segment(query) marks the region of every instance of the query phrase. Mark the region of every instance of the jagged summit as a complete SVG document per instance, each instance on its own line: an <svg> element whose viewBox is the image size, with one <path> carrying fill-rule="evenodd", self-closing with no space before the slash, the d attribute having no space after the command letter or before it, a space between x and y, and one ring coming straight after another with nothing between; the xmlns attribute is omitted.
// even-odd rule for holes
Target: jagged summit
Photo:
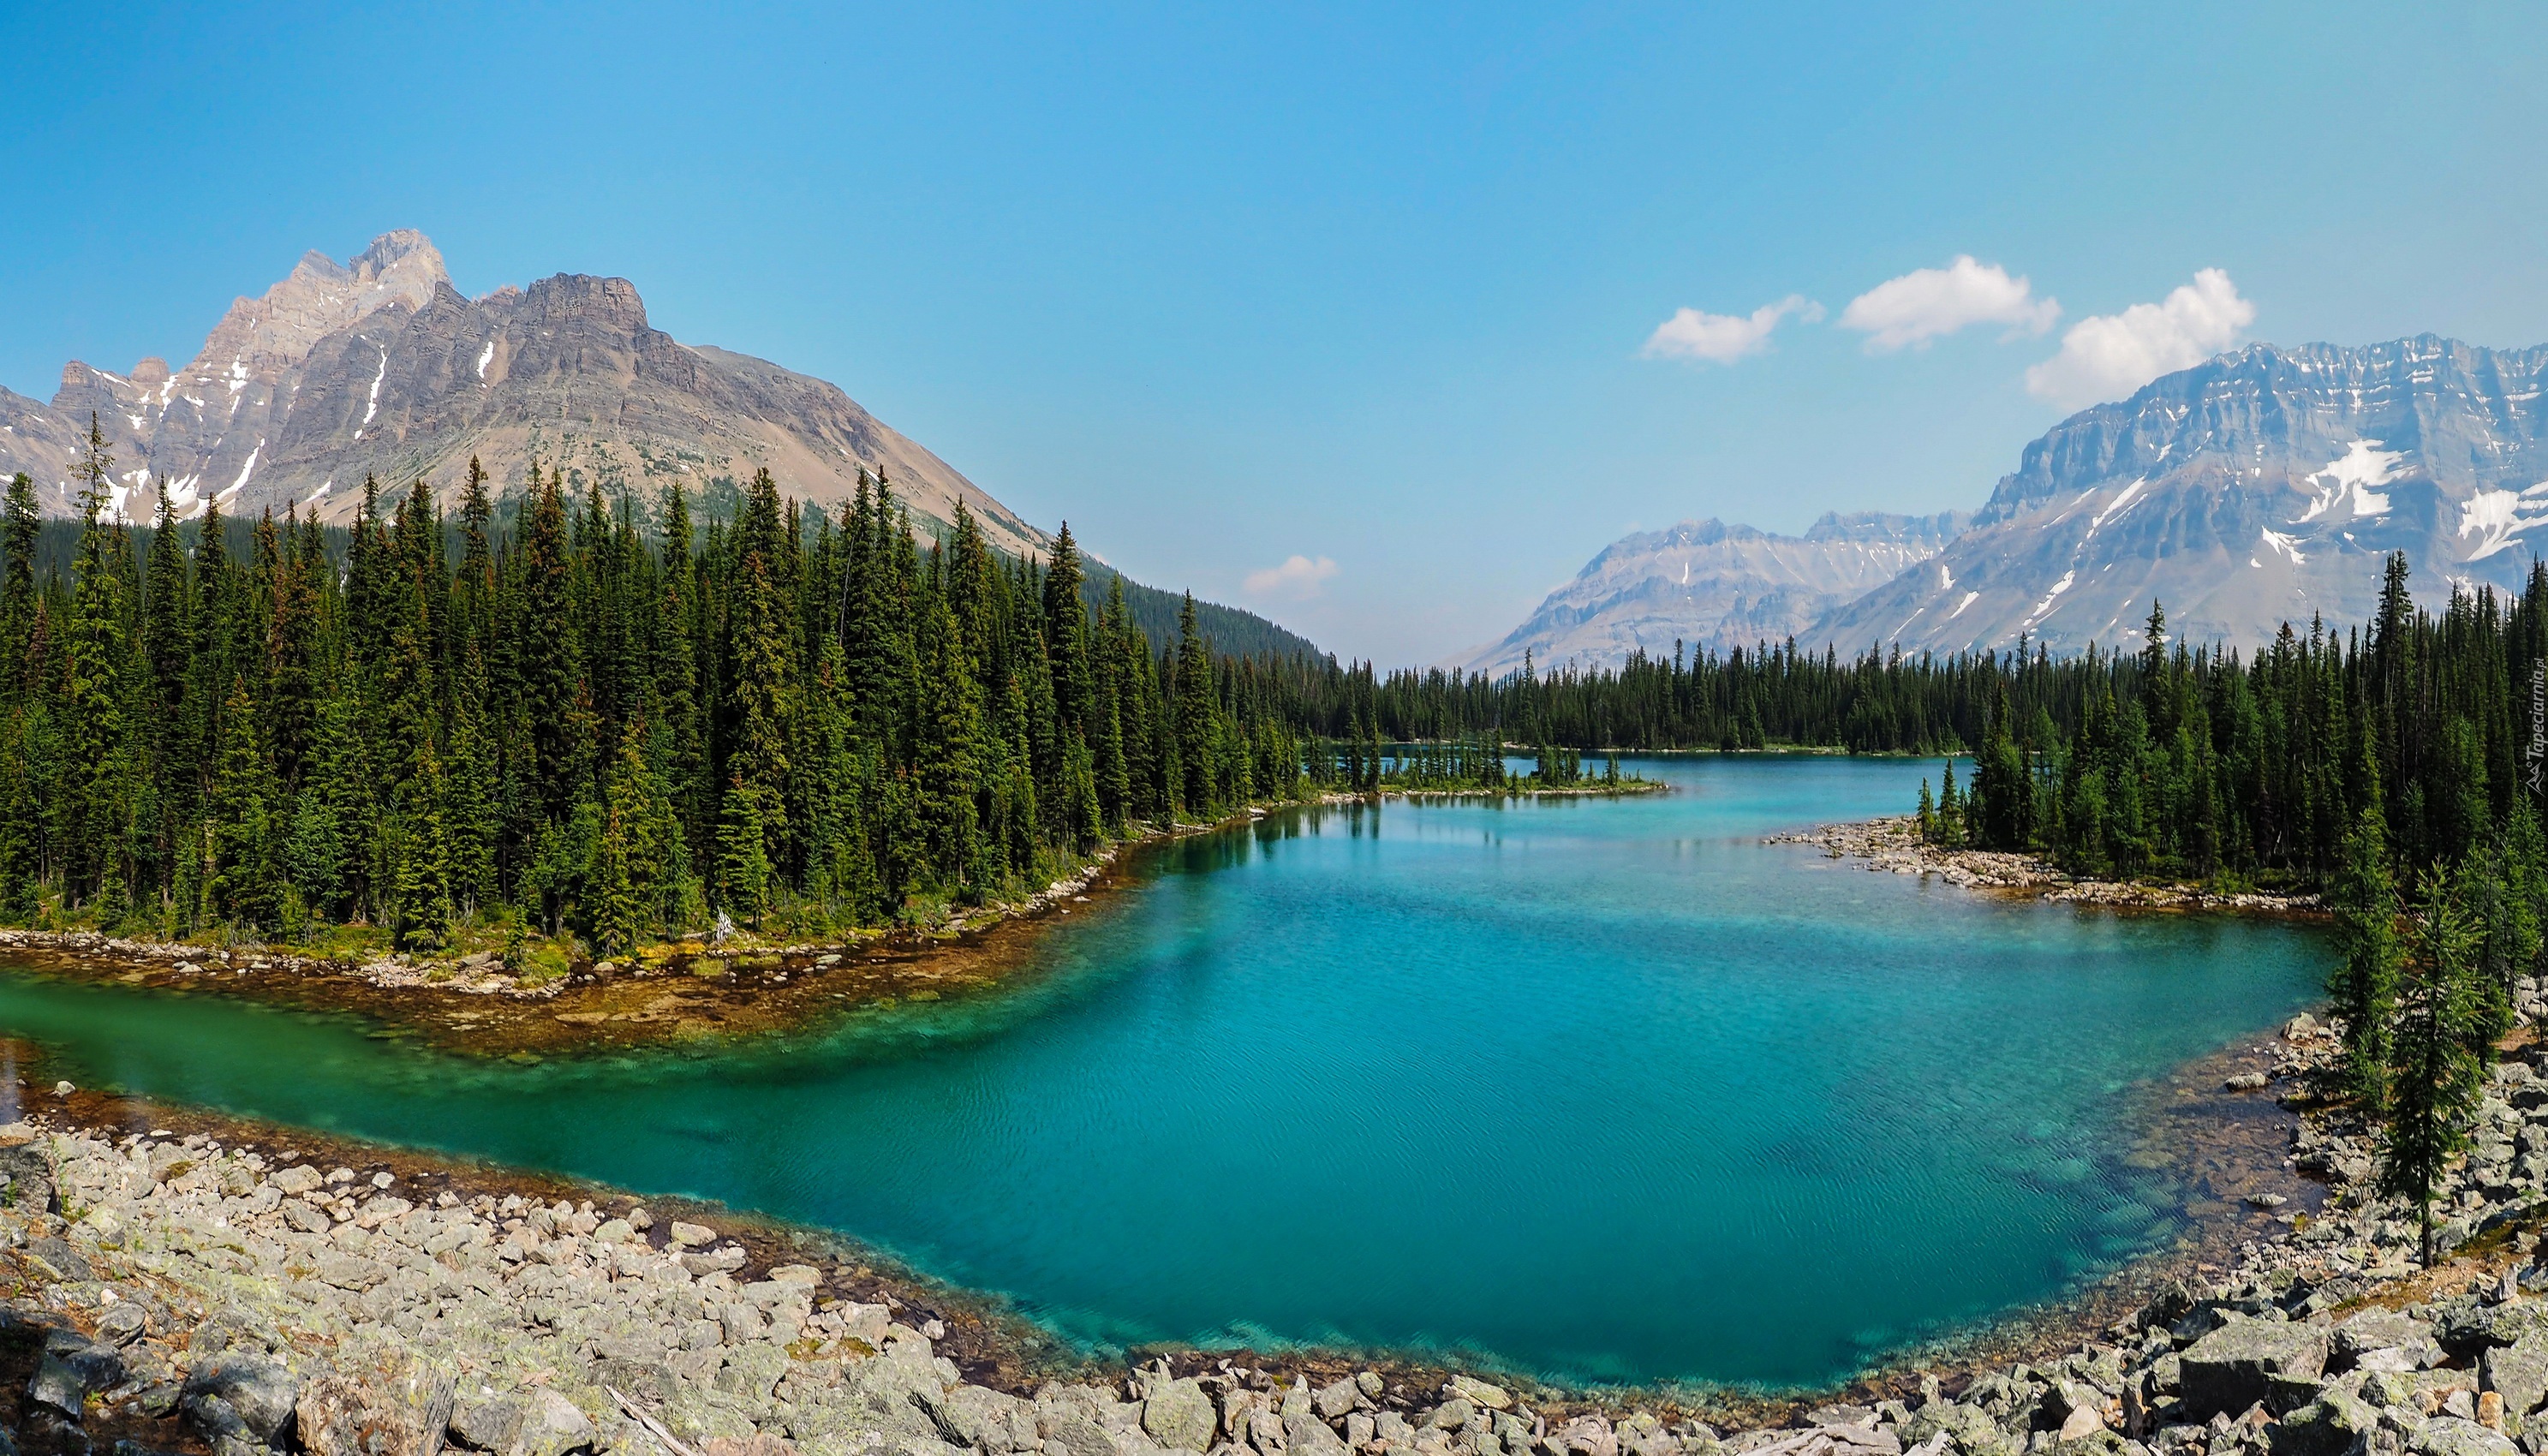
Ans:
<svg viewBox="0 0 2548 1456"><path fill-rule="evenodd" d="M2548 346L2502 351L2428 334L2365 346L2254 344L2156 380L2125 400L2080 410L2036 439L1972 516L1827 518L1798 538L1697 520L1614 542L1504 640L1462 661L1495 673L1517 666L1526 647L1540 663L1615 664L1635 649L1665 655L1676 638L1722 649L1793 636L1813 648L1956 651L2013 647L2022 634L2055 652L2138 644L2153 597L2183 640L2255 648L2287 623L2364 621L2376 597L2385 554L2404 550L2424 588L2520 587L2548 524Z"/></svg>
<svg viewBox="0 0 2548 1456"><path fill-rule="evenodd" d="M563 470L572 484L652 502L668 481L697 492L770 468L790 496L830 505L850 498L862 470L886 476L922 525L946 521L962 499L996 545L1014 552L1039 551L1046 537L929 451L880 422L833 385L743 354L683 344L650 326L640 293L629 280L564 273L470 300L454 289L440 252L420 231L388 231L343 264L312 251L260 298L236 300L184 369L146 358L123 376L74 360L48 405L0 390L0 472L30 472L49 511L75 510L71 474L94 410L115 458L120 512L146 518L164 482L179 515L199 514L215 499L232 513L291 507L341 520L368 473L395 490L419 476L447 491L476 455L505 490L517 490L533 463Z"/></svg>
<svg viewBox="0 0 2548 1456"><path fill-rule="evenodd" d="M2284 622L2364 620L2377 593L2382 556L2404 550L2422 583L2517 587L2529 568L2534 530L2548 520L2548 413L2540 405L2548 346L2501 351L2427 334L2361 347L2253 345L2154 381L2126 400L2081 410L2030 445L1964 533L1938 555L1814 625L1813 639L1861 649L1875 642L1948 651L2012 645L2022 631L2055 651L2136 643L2153 596L2165 602L2173 630L2190 640L2251 647L2269 640Z"/></svg>

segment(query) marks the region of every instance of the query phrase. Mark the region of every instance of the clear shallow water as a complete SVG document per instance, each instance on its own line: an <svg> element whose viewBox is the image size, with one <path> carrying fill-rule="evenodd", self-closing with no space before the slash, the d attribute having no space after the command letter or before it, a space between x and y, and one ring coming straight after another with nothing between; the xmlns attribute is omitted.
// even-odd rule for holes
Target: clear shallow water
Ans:
<svg viewBox="0 0 2548 1456"><path fill-rule="evenodd" d="M1160 851L1138 886L1082 909L1037 949L1046 973L1002 996L864 1014L818 1033L734 1046L532 1066L443 1058L337 1019L0 973L0 1030L52 1043L82 1080L342 1133L470 1152L658 1192L697 1195L850 1231L943 1278L1010 1295L1023 1311L1089 1344L1242 1338L1453 1349L1572 1379L1823 1382L1914 1337L2048 1297L2174 1232L2168 1187L2119 1165L2123 1090L2309 1003L2320 968L2316 937L2286 925L2012 905L1757 841L1772 830L1899 810L1932 766L1895 761L1700 759L1642 764L1680 786L1667 797L1303 812Z"/></svg>

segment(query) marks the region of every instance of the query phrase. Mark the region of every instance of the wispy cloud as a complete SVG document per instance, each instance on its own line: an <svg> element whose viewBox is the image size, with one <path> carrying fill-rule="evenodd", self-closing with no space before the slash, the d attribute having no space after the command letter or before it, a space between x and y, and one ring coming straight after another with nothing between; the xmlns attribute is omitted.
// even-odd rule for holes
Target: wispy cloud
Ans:
<svg viewBox="0 0 2548 1456"><path fill-rule="evenodd" d="M1795 294L1757 309L1748 316L1709 314L1684 307L1655 329L1641 350L1646 357L1699 360L1728 363L1763 349L1781 320L1792 313L1810 323L1823 318L1823 308Z"/></svg>
<svg viewBox="0 0 2548 1456"><path fill-rule="evenodd" d="M1889 352L1926 343L1975 323L1993 322L2010 325L2010 334L2042 334L2050 328L2062 311L2054 299L2034 297L2028 277L2012 277L2000 264L1982 264L1970 255L1957 255L1946 268L1924 268L1883 282L1853 300L1840 316L1840 326L1868 333L1867 352Z"/></svg>
<svg viewBox="0 0 2548 1456"><path fill-rule="evenodd" d="M2028 391L2062 408L2073 409L2124 397L2162 374L2189 367L2230 347L2255 318L2254 304L2240 297L2225 269L2199 270L2191 284L2177 287L2159 304L2137 304L2114 316L2094 316L2081 319L2064 334L2058 354L2027 370Z"/></svg>
<svg viewBox="0 0 2548 1456"><path fill-rule="evenodd" d="M1243 580L1244 590L1251 595L1307 599L1321 594L1323 584L1339 572L1338 564L1323 555L1315 559L1296 554L1276 566L1251 572Z"/></svg>

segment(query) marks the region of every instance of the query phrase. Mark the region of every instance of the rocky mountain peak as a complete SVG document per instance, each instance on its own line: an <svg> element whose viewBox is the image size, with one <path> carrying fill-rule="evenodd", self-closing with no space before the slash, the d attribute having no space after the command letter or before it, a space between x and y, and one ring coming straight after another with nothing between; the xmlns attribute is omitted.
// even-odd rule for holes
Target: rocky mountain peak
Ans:
<svg viewBox="0 0 2548 1456"><path fill-rule="evenodd" d="M2362 620L2378 588L2380 557L2403 550L2425 584L2516 588L2534 553L2532 537L2548 520L2548 347L2502 351L2427 334L2366 346L2256 344L2153 381L2128 399L2074 413L2024 449L2018 469L2000 481L1972 528L1938 557L1816 624L1847 648L1880 642L1945 651L2010 646L2022 632L2057 651L2133 644L2154 596L2187 639L2250 647L2269 640L2284 622Z"/></svg>
<svg viewBox="0 0 2548 1456"><path fill-rule="evenodd" d="M646 309L632 282L623 278L562 273L532 283L520 299L519 315L543 324L585 320L630 337L648 331Z"/></svg>
<svg viewBox="0 0 2548 1456"><path fill-rule="evenodd" d="M421 232L388 231L344 263L311 252L258 299L237 299L183 370L149 359L127 378L73 362L49 407L0 391L0 472L25 470L41 481L47 509L76 510L69 478L94 411L117 463L117 509L131 519L148 516L163 486L180 517L219 501L227 511L293 510L338 520L354 510L367 474L394 492L420 478L446 494L456 489L475 455L502 490L518 489L535 467L653 510L668 484L705 498L706 510L764 467L796 499L830 508L852 497L863 475L887 477L923 531L948 522L961 500L997 546L1016 553L1041 552L1044 535L926 449L884 425L834 386L744 355L685 345L651 327L636 285L624 278L563 273L469 300L453 287L440 252Z"/></svg>

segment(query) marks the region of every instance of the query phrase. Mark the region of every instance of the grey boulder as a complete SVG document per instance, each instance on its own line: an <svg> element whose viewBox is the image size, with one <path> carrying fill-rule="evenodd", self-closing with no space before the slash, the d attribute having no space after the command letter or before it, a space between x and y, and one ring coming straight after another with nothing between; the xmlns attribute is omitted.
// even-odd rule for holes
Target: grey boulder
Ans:
<svg viewBox="0 0 2548 1456"><path fill-rule="evenodd" d="M2337 1364L2356 1365L2381 1351L2402 1351L2411 1362L2402 1366L2392 1363L2392 1368L2423 1368L2438 1362L2442 1352L2428 1323L2403 1314L2375 1308L2352 1317L2335 1325L2330 1336L2330 1359Z"/></svg>
<svg viewBox="0 0 2548 1456"><path fill-rule="evenodd" d="M1198 1382L1192 1379L1178 1379L1156 1386L1142 1405L1141 1429L1162 1446L1203 1452L1210 1446L1217 1422L1213 1405Z"/></svg>
<svg viewBox="0 0 2548 1456"><path fill-rule="evenodd" d="M84 1257L61 1237L48 1235L30 1239L23 1246L23 1252L41 1262L62 1280L85 1281L94 1279L94 1272Z"/></svg>
<svg viewBox="0 0 2548 1456"><path fill-rule="evenodd" d="M976 1386L960 1384L944 1394L927 1388L914 1391L914 1398L950 1445L986 1452L1008 1452L1034 1449L1039 1440L1036 1410L1032 1402Z"/></svg>
<svg viewBox="0 0 2548 1456"><path fill-rule="evenodd" d="M2518 1456L2518 1449L2512 1441L2501 1433L2473 1420L2444 1415L2427 1420L2412 1437L2409 1448L2420 1456Z"/></svg>
<svg viewBox="0 0 2548 1456"><path fill-rule="evenodd" d="M293 1423L300 1380L277 1362L255 1355L228 1353L198 1364L190 1373L180 1395L179 1408L187 1422L218 1448L242 1435L257 1445L272 1446Z"/></svg>
<svg viewBox="0 0 2548 1456"><path fill-rule="evenodd" d="M1283 1422L1286 1450L1293 1456L1348 1456L1348 1450L1342 1438L1312 1411L1285 1415Z"/></svg>
<svg viewBox="0 0 2548 1456"><path fill-rule="evenodd" d="M531 1392L524 1401L522 1418L502 1456L566 1456L570 1452L591 1451L595 1441L595 1430L588 1416L562 1395L544 1388Z"/></svg>
<svg viewBox="0 0 2548 1456"><path fill-rule="evenodd" d="M2481 1358L2482 1389L2500 1393L2506 1416L2524 1415L2538 1409L2544 1400L2548 1400L2548 1342L2532 1336L2511 1346L2489 1348Z"/></svg>
<svg viewBox="0 0 2548 1456"><path fill-rule="evenodd" d="M2326 1332L2313 1326L2274 1321L2247 1320L2233 1321L2202 1337L2180 1354L2179 1379L2186 1419L2201 1420L2219 1412L2234 1415L2261 1402L2269 1411L2292 1411L2314 1399L2329 1353Z"/></svg>
<svg viewBox="0 0 2548 1456"><path fill-rule="evenodd" d="M492 1452L506 1449L522 1421L524 1413L522 1403L511 1398L458 1403L448 1418L447 1433L452 1440L475 1450Z"/></svg>
<svg viewBox="0 0 2548 1456"><path fill-rule="evenodd" d="M93 1344L73 1330L55 1330L49 1335L29 1388L30 1401L77 1420L82 1416L87 1396L111 1390L126 1381L126 1364L113 1346Z"/></svg>
<svg viewBox="0 0 2548 1456"><path fill-rule="evenodd" d="M109 1308L97 1320L97 1332L101 1341L119 1346L131 1345L147 1331L150 1321L148 1314L141 1306L131 1301L123 1301Z"/></svg>
<svg viewBox="0 0 2548 1456"><path fill-rule="evenodd" d="M2324 1387L2319 1398L2265 1428L2272 1456L2346 1456L2368 1449L2369 1436L2379 1424L2380 1412L2341 1387Z"/></svg>

